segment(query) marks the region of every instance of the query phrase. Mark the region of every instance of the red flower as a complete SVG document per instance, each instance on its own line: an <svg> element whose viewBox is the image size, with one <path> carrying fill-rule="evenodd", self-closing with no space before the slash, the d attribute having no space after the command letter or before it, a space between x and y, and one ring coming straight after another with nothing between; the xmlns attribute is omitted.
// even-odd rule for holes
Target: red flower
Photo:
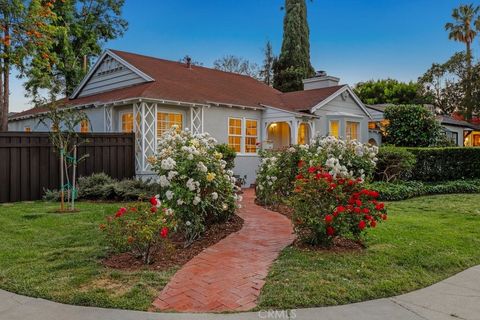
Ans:
<svg viewBox="0 0 480 320"><path fill-rule="evenodd" d="M387 220L387 215L386 214L382 214L381 216L382 220Z"/></svg>
<svg viewBox="0 0 480 320"><path fill-rule="evenodd" d="M121 207L117 212L115 215L116 218L118 218L124 215L127 211L128 210L124 207Z"/></svg>
<svg viewBox="0 0 480 320"><path fill-rule="evenodd" d="M313 167L309 167L308 170L309 173L313 173L317 171L317 169L316 168L312 166Z"/></svg>
<svg viewBox="0 0 480 320"><path fill-rule="evenodd" d="M368 208L364 208L363 207L362 212L366 214L370 213L370 209Z"/></svg>
<svg viewBox="0 0 480 320"><path fill-rule="evenodd" d="M355 182L354 180L349 180L348 183L349 186L353 186Z"/></svg>
<svg viewBox="0 0 480 320"><path fill-rule="evenodd" d="M328 236L333 236L335 234L335 230L332 226L328 226L326 229L326 232Z"/></svg>
<svg viewBox="0 0 480 320"><path fill-rule="evenodd" d="M377 221L373 220L370 222L370 226L373 228L375 228L377 223L375 222Z"/></svg>
<svg viewBox="0 0 480 320"><path fill-rule="evenodd" d="M362 201L360 200L356 200L355 203L359 208L362 204Z"/></svg>
<svg viewBox="0 0 480 320"><path fill-rule="evenodd" d="M383 210L384 208L384 203L378 203L375 207L376 210Z"/></svg>
<svg viewBox="0 0 480 320"><path fill-rule="evenodd" d="M358 225L359 229L361 230L365 229L366 225L365 221L363 220L361 220Z"/></svg>
<svg viewBox="0 0 480 320"><path fill-rule="evenodd" d="M336 210L338 213L341 213L345 211L347 209L343 206L338 206Z"/></svg>
<svg viewBox="0 0 480 320"><path fill-rule="evenodd" d="M156 206L158 203L158 201L156 197L154 196L150 198L150 202L152 206Z"/></svg>
<svg viewBox="0 0 480 320"><path fill-rule="evenodd" d="M353 211L358 214L359 213L361 212L361 208L359 207L355 207L354 206Z"/></svg>
<svg viewBox="0 0 480 320"><path fill-rule="evenodd" d="M158 209L157 208L156 206L152 206L150 209L150 210L152 213L156 213Z"/></svg>
<svg viewBox="0 0 480 320"><path fill-rule="evenodd" d="M298 163L298 168L302 168L305 162L302 160L301 159Z"/></svg>
<svg viewBox="0 0 480 320"><path fill-rule="evenodd" d="M163 238L166 238L168 234L168 229L167 227L163 227L160 232L160 236Z"/></svg>
<svg viewBox="0 0 480 320"><path fill-rule="evenodd" d="M330 186L331 189L333 189L337 187L338 186L334 183L331 183Z"/></svg>
<svg viewBox="0 0 480 320"><path fill-rule="evenodd" d="M135 207L131 207L130 210L132 212L136 212L138 209Z"/></svg>
<svg viewBox="0 0 480 320"><path fill-rule="evenodd" d="M300 180L304 178L305 177L301 174L298 174L296 177L297 180Z"/></svg>
<svg viewBox="0 0 480 320"><path fill-rule="evenodd" d="M333 216L331 215L326 215L325 218L325 223L329 224L330 223L333 221Z"/></svg>
<svg viewBox="0 0 480 320"><path fill-rule="evenodd" d="M378 198L379 197L379 193L375 191L371 191L370 194L370 196L374 198Z"/></svg>

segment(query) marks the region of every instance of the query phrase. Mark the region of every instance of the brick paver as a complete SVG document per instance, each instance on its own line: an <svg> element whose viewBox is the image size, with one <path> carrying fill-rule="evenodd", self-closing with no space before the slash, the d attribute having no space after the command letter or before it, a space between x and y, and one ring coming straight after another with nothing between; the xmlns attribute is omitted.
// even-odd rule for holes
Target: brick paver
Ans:
<svg viewBox="0 0 480 320"><path fill-rule="evenodd" d="M172 278L153 303L153 310L171 310L187 312L203 312L244 311L254 308L261 289L264 284L270 266L282 249L292 243L294 237L290 220L281 214L270 211L254 204L254 192L251 188L245 191L241 209L239 209L238 215L244 219L244 224L241 230L231 235L203 251L182 267Z"/></svg>

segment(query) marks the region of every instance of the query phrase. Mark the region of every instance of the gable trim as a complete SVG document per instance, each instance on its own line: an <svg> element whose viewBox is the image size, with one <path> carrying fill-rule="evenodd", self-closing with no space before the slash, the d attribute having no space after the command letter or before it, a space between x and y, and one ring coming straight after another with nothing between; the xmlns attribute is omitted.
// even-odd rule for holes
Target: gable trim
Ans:
<svg viewBox="0 0 480 320"><path fill-rule="evenodd" d="M311 108L311 113L313 113L317 110L320 109L337 97L341 94L346 91L348 92L355 102L370 119L372 119L371 115L368 111L365 106L353 91L348 85L345 85L327 98Z"/></svg>
<svg viewBox="0 0 480 320"><path fill-rule="evenodd" d="M95 73L98 68L105 58L106 56L110 56L122 64L130 70L142 78L147 82L151 82L156 80L151 77L137 68L126 61L116 54L109 50L106 50L97 60L96 62L87 74L80 83L75 89L69 98L73 99L77 98L80 93L85 86Z"/></svg>
<svg viewBox="0 0 480 320"><path fill-rule="evenodd" d="M292 114L296 116L305 117L315 118L319 118L320 117L314 114L310 114L299 112L288 110L267 105L262 104L260 105L266 108L275 110L283 112L290 114Z"/></svg>

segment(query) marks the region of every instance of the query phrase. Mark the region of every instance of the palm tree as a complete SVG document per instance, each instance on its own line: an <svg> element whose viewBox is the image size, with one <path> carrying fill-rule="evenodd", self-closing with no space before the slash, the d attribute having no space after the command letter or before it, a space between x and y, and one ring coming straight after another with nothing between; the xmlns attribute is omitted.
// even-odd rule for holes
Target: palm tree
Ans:
<svg viewBox="0 0 480 320"><path fill-rule="evenodd" d="M472 119L473 104L471 84L472 66L472 57L471 46L477 34L477 31L480 30L480 18L478 17L479 7L472 4L467 5L462 5L452 11L452 16L454 23L450 22L445 25L445 29L449 32L449 39L464 43L466 47L467 77L465 92L465 104L466 110L465 115L467 119Z"/></svg>

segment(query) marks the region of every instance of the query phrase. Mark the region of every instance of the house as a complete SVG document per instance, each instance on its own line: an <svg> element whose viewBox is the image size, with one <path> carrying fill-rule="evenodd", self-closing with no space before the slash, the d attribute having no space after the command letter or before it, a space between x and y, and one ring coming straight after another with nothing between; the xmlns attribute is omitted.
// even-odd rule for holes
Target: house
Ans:
<svg viewBox="0 0 480 320"><path fill-rule="evenodd" d="M443 132L449 140L450 140L456 145L461 147L464 146L480 146L480 126L461 120L456 119L450 116L440 115L436 117L440 123ZM369 133L371 137L370 144L381 145L381 128L388 124L388 122L384 117L384 112L387 107L393 104L378 104L376 105L367 105L366 108L372 116L372 121L369 122ZM425 107L434 112L434 107L430 105L425 105Z"/></svg>
<svg viewBox="0 0 480 320"><path fill-rule="evenodd" d="M304 80L304 91L282 93L248 76L225 72L181 62L176 62L115 50L107 50L101 56L69 98L63 101L64 107L81 109L89 116L90 123L82 123L78 130L84 132L136 132L136 171L138 176L147 177L152 174L147 158L155 153L157 141L161 134L174 125L190 130L195 133L208 132L221 143L227 143L237 151L235 173L245 179L248 185L254 182L259 161L258 148L280 148L294 144L305 144L315 135L330 135L367 142L371 138L368 127L373 118L368 110L348 85L339 85L339 79L320 71L315 77ZM9 129L13 131L50 131L48 124L38 123L39 116L46 112L46 108L35 108L13 115L9 121Z"/></svg>

